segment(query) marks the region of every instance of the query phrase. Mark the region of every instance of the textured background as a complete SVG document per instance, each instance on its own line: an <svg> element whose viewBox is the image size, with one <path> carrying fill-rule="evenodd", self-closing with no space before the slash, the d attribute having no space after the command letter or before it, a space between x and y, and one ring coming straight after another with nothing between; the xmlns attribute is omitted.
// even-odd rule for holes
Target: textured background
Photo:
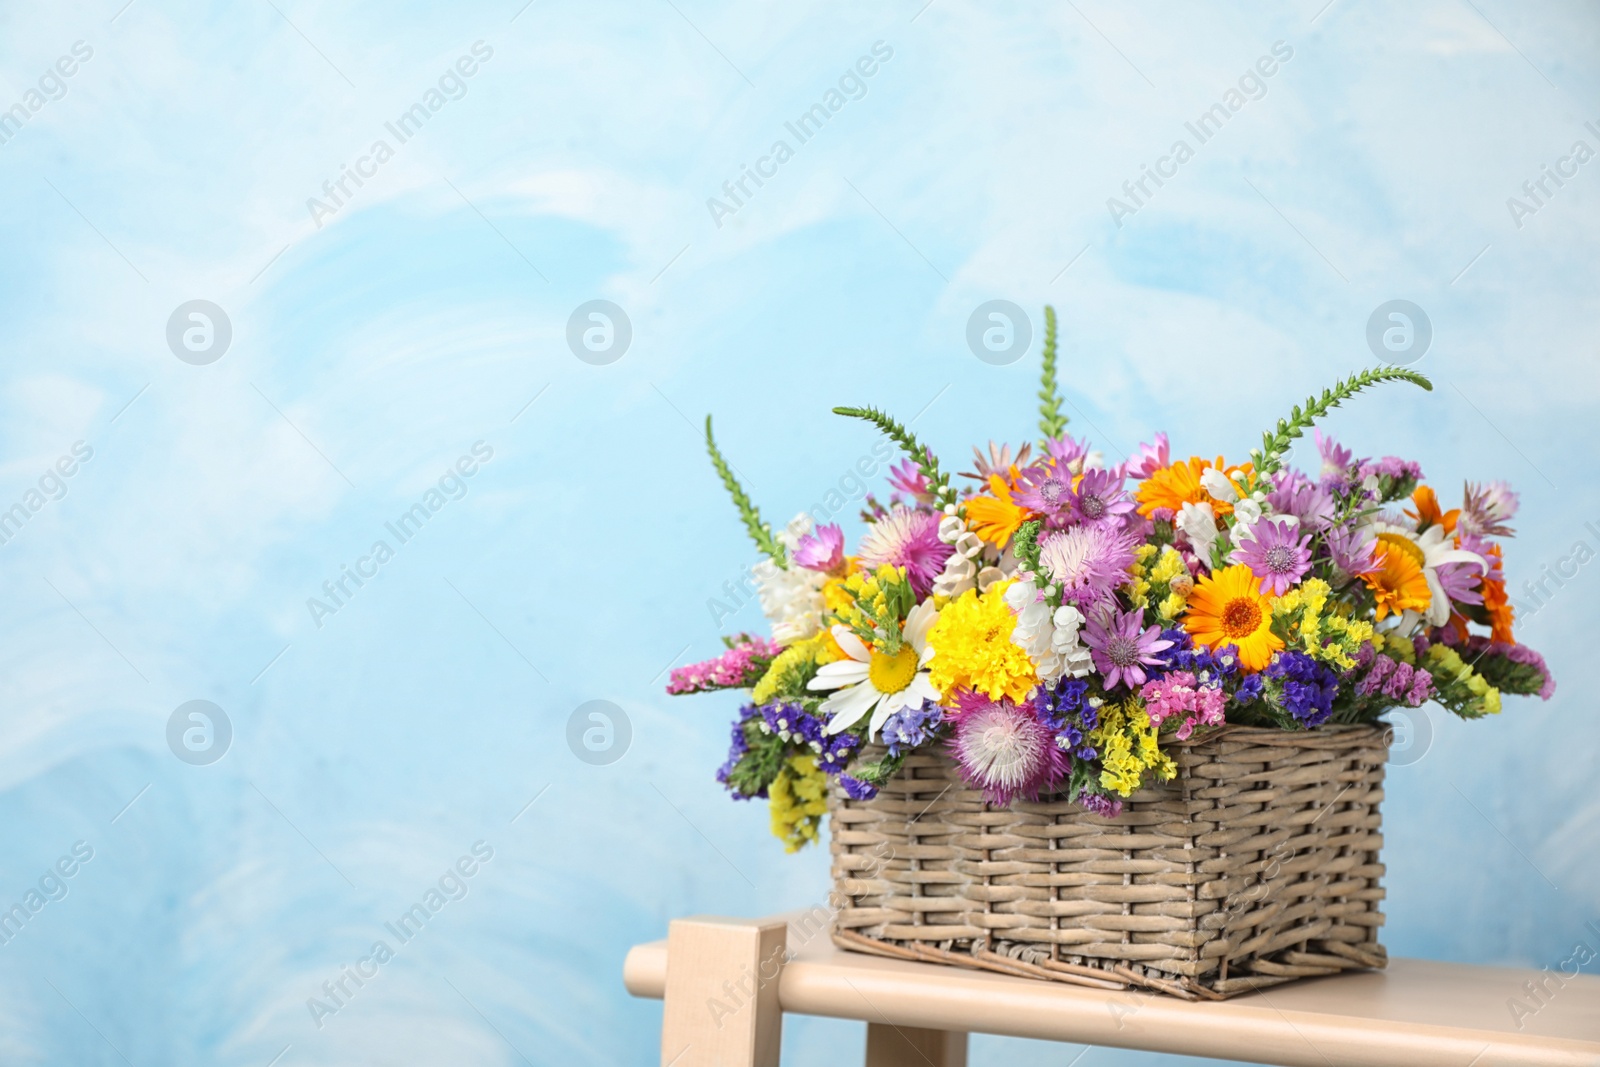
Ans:
<svg viewBox="0 0 1600 1067"><path fill-rule="evenodd" d="M1114 459L1162 427L1178 452L1240 457L1293 401L1367 363L1366 319L1383 300L1412 299L1432 318L1431 396L1401 386L1364 397L1329 423L1359 453L1415 456L1447 497L1464 478L1509 478L1524 492L1508 569L1515 593L1545 565L1577 573L1520 632L1550 654L1562 691L1477 725L1434 718L1431 750L1390 777L1388 944L1393 953L1478 962L1555 963L1600 913L1600 829L1590 640L1600 579L1569 555L1578 539L1600 549L1595 446L1600 161L1589 162L1530 217L1514 220L1506 201L1600 124L1599 17L1589 4L1463 0L1229 5L1019 4L1000 15L957 0L789 5L667 0L409 5L99 0L0 11L0 107L10 107L78 40L93 56L0 149L0 509L20 500L78 440L94 454L1 548L0 900L9 907L79 840L94 856L0 953L0 1061L22 1064L652 1063L660 1008L622 993L622 953L684 912L759 914L818 901L827 889L824 852L788 858L768 836L764 810L728 803L714 781L735 699L662 697L666 668L716 650L710 601L755 558L704 458L698 420L715 411L722 444L773 521L814 503L873 443L869 430L827 414L833 403L876 403L902 415L953 463L978 439L1032 437L1040 306L1059 308L1072 423ZM494 856L392 961L319 1029L306 1004L480 839ZM1279 40L1294 56L1140 211L1116 224L1105 205ZM811 141L719 227L705 204L880 40L894 55ZM494 457L335 614L315 621L306 604L480 439ZM1034 316L1029 358L1001 367L976 360L963 336L975 306L1010 298ZM633 343L608 367L574 359L565 331L574 307L600 297L626 308ZM610 766L580 763L565 741L568 715L592 698L626 709L632 746ZM180 763L164 738L175 707L213 700L232 722L232 747L209 767ZM196 298L222 306L234 338L213 364L181 363L165 340L173 309ZM480 39L493 57L403 146L384 130ZM857 1056L859 1025L792 1019L785 1034L796 1064ZM329 218L306 204L382 136L396 153ZM978 1038L975 1064L1065 1064L1080 1049ZM1095 1049L1080 1064L1153 1063L1160 1059ZM725 627L760 625L749 603Z"/></svg>

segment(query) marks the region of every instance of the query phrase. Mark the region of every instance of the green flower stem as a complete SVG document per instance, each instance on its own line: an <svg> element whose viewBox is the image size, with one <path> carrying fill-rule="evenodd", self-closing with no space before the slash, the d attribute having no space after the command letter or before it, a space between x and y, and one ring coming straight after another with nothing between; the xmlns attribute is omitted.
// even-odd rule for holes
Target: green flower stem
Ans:
<svg viewBox="0 0 1600 1067"><path fill-rule="evenodd" d="M940 472L937 460L926 446L922 445L908 429L888 415L874 408L840 407L832 408L835 414L862 419L873 424L894 441L905 451L928 481L936 500L942 508L958 503L957 494L950 484L948 476Z"/></svg>
<svg viewBox="0 0 1600 1067"><path fill-rule="evenodd" d="M1371 368L1353 375L1317 396L1309 397L1303 407L1296 405L1288 419L1280 419L1273 430L1263 435L1263 448L1251 452L1259 477L1266 478L1281 468L1284 450L1319 418L1355 394L1378 383L1398 380L1407 381L1431 391L1432 383L1422 374L1401 368Z"/></svg>
<svg viewBox="0 0 1600 1067"><path fill-rule="evenodd" d="M1056 364L1057 350L1057 317L1053 307L1047 304L1044 310L1045 326L1042 350L1043 359L1040 389L1037 395L1041 401L1039 409L1040 419L1039 425L1043 443L1064 433L1069 419L1061 411L1062 401L1057 388Z"/></svg>
<svg viewBox="0 0 1600 1067"><path fill-rule="evenodd" d="M712 463L722 482L732 498L749 535L756 546L781 568L787 568L787 553L783 545L776 540L772 533L770 525L763 522L757 509L746 494L729 466L717 447L712 434L712 420L709 414L706 420L706 444Z"/></svg>

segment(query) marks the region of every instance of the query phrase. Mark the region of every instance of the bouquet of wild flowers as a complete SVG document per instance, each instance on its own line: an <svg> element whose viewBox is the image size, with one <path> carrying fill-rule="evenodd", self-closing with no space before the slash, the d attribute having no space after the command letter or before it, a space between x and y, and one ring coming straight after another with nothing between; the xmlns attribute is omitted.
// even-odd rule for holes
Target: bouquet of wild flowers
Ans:
<svg viewBox="0 0 1600 1067"><path fill-rule="evenodd" d="M990 444L958 485L908 429L874 408L834 410L873 423L909 456L891 470L889 503L866 497L867 533L849 555L841 528L802 514L779 534L763 523L706 431L710 456L764 559L754 570L773 639L739 634L720 657L673 671L669 693L749 688L719 779L739 798L769 798L774 832L793 849L817 837L830 777L857 800L872 796L913 750L942 747L995 805L1056 792L1110 818L1142 783L1171 778L1174 764L1162 747L1229 723L1296 730L1371 722L1392 708L1434 702L1467 719L1500 712L1502 693L1551 695L1555 685L1540 654L1515 642L1500 553L1519 499L1504 483L1467 484L1461 507L1444 510L1415 461L1360 458L1317 431L1320 470L1307 473L1284 466L1284 452L1319 416L1369 385L1397 379L1432 388L1420 373L1388 367L1355 374L1281 419L1246 462L1172 457L1164 434L1113 466L1067 431L1055 380L1055 316L1047 307L1039 441L1015 448Z"/></svg>

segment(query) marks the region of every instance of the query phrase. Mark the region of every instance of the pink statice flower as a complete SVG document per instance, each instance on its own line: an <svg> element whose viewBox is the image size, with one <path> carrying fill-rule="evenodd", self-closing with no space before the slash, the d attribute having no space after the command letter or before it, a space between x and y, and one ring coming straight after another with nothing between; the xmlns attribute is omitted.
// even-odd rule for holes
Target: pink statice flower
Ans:
<svg viewBox="0 0 1600 1067"><path fill-rule="evenodd" d="M909 582L919 598L927 596L954 549L938 537L939 514L932 512L897 506L872 525L860 544L857 557L863 567L870 570L885 564L905 568Z"/></svg>
<svg viewBox="0 0 1600 1067"><path fill-rule="evenodd" d="M1166 432L1156 433L1154 443L1141 443L1135 455L1129 458L1123 466L1124 474L1136 480L1143 480L1170 464L1170 447Z"/></svg>
<svg viewBox="0 0 1600 1067"><path fill-rule="evenodd" d="M1151 722L1158 729L1169 719L1182 719L1175 735L1178 740L1187 740L1197 726L1221 725L1224 720L1225 693L1219 687L1199 685L1190 671L1173 671L1158 679L1147 682L1139 689Z"/></svg>
<svg viewBox="0 0 1600 1067"><path fill-rule="evenodd" d="M814 531L800 537L791 553L790 559L799 566L811 570L828 573L834 572L842 565L844 557L844 539L841 527L835 524L828 524L819 527Z"/></svg>
<svg viewBox="0 0 1600 1067"><path fill-rule="evenodd" d="M1005 807L1018 798L1032 798L1058 784L1068 771L1069 756L1057 746L1054 734L1027 706L1020 707L1008 698L994 701L979 697L977 701L969 700L956 718L950 753L970 786L983 790L989 803Z"/></svg>
<svg viewBox="0 0 1600 1067"><path fill-rule="evenodd" d="M671 696L732 688L747 688L755 685L766 672L772 660L782 649L776 642L760 637L745 636L721 654L709 660L673 669L666 692Z"/></svg>
<svg viewBox="0 0 1600 1067"><path fill-rule="evenodd" d="M1143 627L1143 613L1138 608L1124 613L1108 607L1093 613L1084 634L1084 643L1090 648L1095 666L1103 677L1103 688L1108 692L1120 684L1126 684L1131 690L1147 681L1146 666L1159 666L1162 662L1159 653L1171 647L1174 642L1161 636L1160 626Z"/></svg>
<svg viewBox="0 0 1600 1067"><path fill-rule="evenodd" d="M1235 558L1249 566L1259 581L1262 594L1280 596L1303 577L1311 567L1310 536L1300 534L1298 526L1287 519L1263 519L1251 528L1253 536L1242 540L1235 552Z"/></svg>

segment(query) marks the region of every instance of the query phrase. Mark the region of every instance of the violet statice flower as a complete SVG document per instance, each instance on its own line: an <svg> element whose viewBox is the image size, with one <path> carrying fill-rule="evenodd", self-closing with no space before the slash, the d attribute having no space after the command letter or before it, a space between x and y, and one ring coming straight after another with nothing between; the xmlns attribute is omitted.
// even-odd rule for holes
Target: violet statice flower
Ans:
<svg viewBox="0 0 1600 1067"><path fill-rule="evenodd" d="M1309 479L1301 472L1285 469L1274 475L1274 487L1266 498L1274 513L1294 516L1303 528L1315 532L1328 528L1333 522L1336 514L1332 495L1325 486Z"/></svg>
<svg viewBox="0 0 1600 1067"><path fill-rule="evenodd" d="M1239 666L1237 646L1230 644L1220 646L1214 649L1204 645L1195 647L1186 629L1174 627L1164 630L1161 637L1172 642L1172 647L1163 653L1162 658L1167 669L1187 671L1193 674L1200 684L1222 684L1223 680L1235 674Z"/></svg>
<svg viewBox="0 0 1600 1067"><path fill-rule="evenodd" d="M892 714L885 722L882 728L882 737L891 756L896 757L927 742L943 721L943 708L932 702L925 701L917 707L905 707Z"/></svg>
<svg viewBox="0 0 1600 1067"><path fill-rule="evenodd" d="M1128 459L1123 466L1123 471L1126 476L1139 480L1147 479L1158 470L1168 466L1170 462L1170 448L1166 432L1158 432L1153 444L1141 443L1133 456Z"/></svg>
<svg viewBox="0 0 1600 1067"><path fill-rule="evenodd" d="M734 793L736 799L751 799L751 795L747 795L734 790L728 780L738 762L749 752L749 745L745 733L745 725L758 714L754 705L745 705L740 712L740 717L732 724L729 754L725 762L716 774L716 780ZM764 790L755 796L766 797L766 791Z"/></svg>
<svg viewBox="0 0 1600 1067"><path fill-rule="evenodd" d="M1120 799L1109 797L1102 794L1085 791L1077 797L1077 803L1089 813L1109 819L1113 819L1119 816L1122 809L1122 803Z"/></svg>
<svg viewBox="0 0 1600 1067"><path fill-rule="evenodd" d="M1226 697L1219 687L1199 685L1194 675L1186 671L1173 671L1162 677L1146 683L1139 689L1152 725L1158 728L1168 719L1179 718L1183 719L1175 734L1177 740L1188 740L1197 726L1219 725L1223 723Z"/></svg>
<svg viewBox="0 0 1600 1067"><path fill-rule="evenodd" d="M1387 478L1394 482L1408 481L1422 481L1423 473L1418 463L1393 456L1384 456L1379 459L1363 461L1358 467L1357 476L1360 481L1370 477Z"/></svg>
<svg viewBox="0 0 1600 1067"><path fill-rule="evenodd" d="M1391 700L1401 700L1410 692L1416 670L1412 665L1403 661L1397 661L1385 680L1382 687L1383 694Z"/></svg>
<svg viewBox="0 0 1600 1067"><path fill-rule="evenodd" d="M831 572L840 567L844 558L844 537L841 527L835 524L818 526L813 532L800 536L790 555L791 561L803 568L823 572Z"/></svg>
<svg viewBox="0 0 1600 1067"><path fill-rule="evenodd" d="M1062 601L1081 607L1112 602L1114 589L1128 580L1128 569L1135 559L1136 543L1126 532L1108 526L1095 524L1077 526L1049 533L1039 541L1040 561L1050 580L1060 585Z"/></svg>
<svg viewBox="0 0 1600 1067"><path fill-rule="evenodd" d="M1260 698L1264 690L1264 681L1261 673L1247 675L1241 682L1233 695L1233 700L1242 705L1246 705Z"/></svg>
<svg viewBox="0 0 1600 1067"><path fill-rule="evenodd" d="M1020 472L1012 498L1014 502L1040 515L1048 526L1057 527L1066 525L1072 514L1072 484L1074 476L1066 463L1056 460L1047 460Z"/></svg>
<svg viewBox="0 0 1600 1067"><path fill-rule="evenodd" d="M1331 716L1333 700L1337 693L1339 678L1334 672L1305 654L1293 651L1279 651L1263 672L1280 691L1279 702L1303 727L1310 728L1319 726Z"/></svg>
<svg viewBox="0 0 1600 1067"><path fill-rule="evenodd" d="M1505 524L1515 515L1519 505L1519 496L1503 481L1496 481L1485 485L1468 483L1465 488L1465 501L1458 520L1458 530L1482 536L1511 537L1515 531Z"/></svg>
<svg viewBox="0 0 1600 1067"><path fill-rule="evenodd" d="M1299 535L1299 527L1285 519L1264 519L1251 527L1252 537L1242 540L1235 552L1235 558L1247 564L1255 576L1260 579L1260 590L1264 595L1281 596L1305 575L1311 566L1310 535Z"/></svg>
<svg viewBox="0 0 1600 1067"><path fill-rule="evenodd" d="M1373 656L1365 674L1356 685L1356 693L1361 696L1370 696L1380 691L1387 677L1393 670L1397 661L1385 654L1380 653Z"/></svg>
<svg viewBox="0 0 1600 1067"><path fill-rule="evenodd" d="M1098 759L1098 752L1087 740L1089 732L1098 727L1098 709L1087 702L1088 682L1078 678L1062 678L1053 685L1040 685L1028 700L1037 718L1055 734L1057 746L1080 760Z"/></svg>
<svg viewBox="0 0 1600 1067"><path fill-rule="evenodd" d="M905 568L909 583L919 599L927 596L954 550L953 546L940 540L938 533L940 513L897 506L878 522L872 525L860 544L857 557L862 567L869 572L884 564Z"/></svg>
<svg viewBox="0 0 1600 1067"><path fill-rule="evenodd" d="M1371 573L1378 569L1378 542L1369 527L1349 525L1331 528L1324 537L1332 563L1337 569L1347 575L1354 576Z"/></svg>
<svg viewBox="0 0 1600 1067"><path fill-rule="evenodd" d="M1069 489L1069 503L1072 515L1077 521L1091 523L1116 520L1133 511L1136 504L1123 487L1123 475L1118 471L1096 469L1084 471L1076 487Z"/></svg>
<svg viewBox="0 0 1600 1067"><path fill-rule="evenodd" d="M1084 643L1090 648L1095 666L1104 678L1104 688L1108 691L1123 683L1131 689L1143 684L1147 679L1146 666L1158 666L1163 664L1159 653L1170 647L1172 642L1162 637L1158 626L1143 627L1143 612L1137 609L1121 612L1108 607L1094 613L1084 632Z"/></svg>
<svg viewBox="0 0 1600 1067"><path fill-rule="evenodd" d="M853 800L860 801L870 800L877 796L879 788L847 774L841 774L838 778L839 783L848 797Z"/></svg>
<svg viewBox="0 0 1600 1067"><path fill-rule="evenodd" d="M731 688L747 688L755 685L770 665L772 659L781 651L781 647L769 639L758 637L750 637L711 659L674 669L671 673L666 691L671 696Z"/></svg>
<svg viewBox="0 0 1600 1067"><path fill-rule="evenodd" d="M982 789L989 803L1004 807L1020 797L1033 798L1057 784L1067 774L1068 758L1057 745L1053 734L1030 709L1016 705L1008 697L965 711L956 719L950 753L970 786Z"/></svg>

